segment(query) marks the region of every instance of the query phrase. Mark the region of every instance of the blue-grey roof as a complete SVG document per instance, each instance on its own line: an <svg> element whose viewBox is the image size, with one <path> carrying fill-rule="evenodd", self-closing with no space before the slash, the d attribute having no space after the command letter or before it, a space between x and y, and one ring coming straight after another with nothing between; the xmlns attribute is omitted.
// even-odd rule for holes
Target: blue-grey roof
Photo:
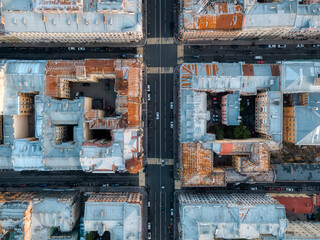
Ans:
<svg viewBox="0 0 320 240"><path fill-rule="evenodd" d="M232 125L240 125L239 116L240 118L240 103L239 98L240 100L240 95L238 94L227 94L226 97L226 124L227 126Z"/></svg>
<svg viewBox="0 0 320 240"><path fill-rule="evenodd" d="M272 140L277 141L282 141L282 131L283 123L282 119L283 119L282 93L279 91L269 91L267 92L268 96L268 110L267 114L268 120L268 125L266 134L270 136Z"/></svg>
<svg viewBox="0 0 320 240"><path fill-rule="evenodd" d="M308 61L294 61L282 62L282 90L284 93L315 92L320 92L320 86L316 86L314 83L316 78L318 77L318 73L320 73L320 61Z"/></svg>
<svg viewBox="0 0 320 240"><path fill-rule="evenodd" d="M180 224L181 234L180 239L185 240L210 239L220 238L227 239L247 239L258 238L263 234L269 234L273 235L278 239L284 239L286 230L288 226L288 221L286 218L285 208L268 195L258 194L180 194L179 199Z"/></svg>

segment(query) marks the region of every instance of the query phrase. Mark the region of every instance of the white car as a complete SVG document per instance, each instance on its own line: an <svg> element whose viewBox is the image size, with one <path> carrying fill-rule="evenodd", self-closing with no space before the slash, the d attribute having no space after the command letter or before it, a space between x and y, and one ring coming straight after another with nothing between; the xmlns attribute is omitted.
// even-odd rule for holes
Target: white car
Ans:
<svg viewBox="0 0 320 240"><path fill-rule="evenodd" d="M276 45L268 45L268 48L276 48Z"/></svg>
<svg viewBox="0 0 320 240"><path fill-rule="evenodd" d="M151 101L151 94L149 93L148 92L147 97L148 101Z"/></svg>
<svg viewBox="0 0 320 240"><path fill-rule="evenodd" d="M255 56L254 58L258 60L262 60L264 58L261 56Z"/></svg>
<svg viewBox="0 0 320 240"><path fill-rule="evenodd" d="M142 55L138 54L136 54L135 53L134 58L142 58Z"/></svg>
<svg viewBox="0 0 320 240"><path fill-rule="evenodd" d="M320 47L320 44L314 44L313 47L316 48Z"/></svg>
<svg viewBox="0 0 320 240"><path fill-rule="evenodd" d="M159 112L156 112L156 119L159 120Z"/></svg>
<svg viewBox="0 0 320 240"><path fill-rule="evenodd" d="M148 232L148 239L151 239L151 232Z"/></svg>
<svg viewBox="0 0 320 240"><path fill-rule="evenodd" d="M150 85L147 85L147 92L150 92Z"/></svg>
<svg viewBox="0 0 320 240"><path fill-rule="evenodd" d="M173 128L174 126L174 124L172 120L170 123L170 128Z"/></svg>
<svg viewBox="0 0 320 240"><path fill-rule="evenodd" d="M75 50L75 47L68 47L68 50L73 51Z"/></svg>
<svg viewBox="0 0 320 240"><path fill-rule="evenodd" d="M78 47L78 51L85 51L85 47Z"/></svg>
<svg viewBox="0 0 320 240"><path fill-rule="evenodd" d="M165 166L165 161L166 160L162 159L161 164L161 166Z"/></svg>
<svg viewBox="0 0 320 240"><path fill-rule="evenodd" d="M163 186L162 185L161 190L164 191L165 187Z"/></svg>
<svg viewBox="0 0 320 240"><path fill-rule="evenodd" d="M287 188L284 190L289 191L294 191L293 188Z"/></svg>
<svg viewBox="0 0 320 240"><path fill-rule="evenodd" d="M284 44L279 44L278 43L277 48L286 48L286 45Z"/></svg>
<svg viewBox="0 0 320 240"><path fill-rule="evenodd" d="M173 109L173 102L170 102L170 109Z"/></svg>
<svg viewBox="0 0 320 240"><path fill-rule="evenodd" d="M171 216L175 215L174 214L174 210L172 208L170 212Z"/></svg>
<svg viewBox="0 0 320 240"><path fill-rule="evenodd" d="M304 44L297 44L296 47L299 48L303 48L304 46Z"/></svg>
<svg viewBox="0 0 320 240"><path fill-rule="evenodd" d="M151 224L152 223L148 222L148 230L151 230Z"/></svg>
<svg viewBox="0 0 320 240"><path fill-rule="evenodd" d="M258 190L257 187L250 187L250 190L253 191Z"/></svg>
<svg viewBox="0 0 320 240"><path fill-rule="evenodd" d="M148 201L148 207L152 206L151 205L150 201Z"/></svg>

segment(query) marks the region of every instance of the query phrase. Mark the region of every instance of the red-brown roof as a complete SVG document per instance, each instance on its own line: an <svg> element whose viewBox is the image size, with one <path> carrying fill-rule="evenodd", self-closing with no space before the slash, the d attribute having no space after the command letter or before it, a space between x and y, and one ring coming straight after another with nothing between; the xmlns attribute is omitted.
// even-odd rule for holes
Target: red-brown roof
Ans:
<svg viewBox="0 0 320 240"><path fill-rule="evenodd" d="M313 209L314 209L312 198L307 196L303 197L287 196L289 197L283 196L274 196L272 197L279 201L279 203L285 206L286 210L293 213L302 214L309 214L313 213Z"/></svg>

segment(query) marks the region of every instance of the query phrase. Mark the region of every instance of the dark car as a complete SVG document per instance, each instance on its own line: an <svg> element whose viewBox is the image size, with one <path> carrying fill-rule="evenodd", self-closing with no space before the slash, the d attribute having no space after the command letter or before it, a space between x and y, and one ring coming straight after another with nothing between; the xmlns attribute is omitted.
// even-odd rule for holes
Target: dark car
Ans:
<svg viewBox="0 0 320 240"><path fill-rule="evenodd" d="M201 47L197 45L195 45L194 47L193 45L193 49L199 49Z"/></svg>
<svg viewBox="0 0 320 240"><path fill-rule="evenodd" d="M127 55L126 54L122 54L121 53L120 58L127 58Z"/></svg>
<svg viewBox="0 0 320 240"><path fill-rule="evenodd" d="M149 120L148 123L148 127L152 127L152 121Z"/></svg>
<svg viewBox="0 0 320 240"><path fill-rule="evenodd" d="M268 48L268 45L259 45L258 48L263 49L264 48Z"/></svg>
<svg viewBox="0 0 320 240"><path fill-rule="evenodd" d="M25 184L20 184L19 187L24 188L22 187L27 187L27 185Z"/></svg>
<svg viewBox="0 0 320 240"><path fill-rule="evenodd" d="M108 91L110 90L110 86L108 82L105 87L105 90Z"/></svg>
<svg viewBox="0 0 320 240"><path fill-rule="evenodd" d="M252 54L252 51L248 50L247 50L243 52L245 53L243 54L247 55Z"/></svg>
<svg viewBox="0 0 320 240"><path fill-rule="evenodd" d="M161 213L164 213L165 211L165 207L161 207Z"/></svg>
<svg viewBox="0 0 320 240"><path fill-rule="evenodd" d="M197 58L201 57L197 54L196 54L191 57L195 58Z"/></svg>
<svg viewBox="0 0 320 240"><path fill-rule="evenodd" d="M91 84L87 82L82 84L84 85L82 86L90 86Z"/></svg>
<svg viewBox="0 0 320 240"><path fill-rule="evenodd" d="M40 184L37 186L42 187L46 187L48 185L46 184Z"/></svg>
<svg viewBox="0 0 320 240"><path fill-rule="evenodd" d="M301 188L296 188L295 190L300 192L304 189Z"/></svg>
<svg viewBox="0 0 320 240"><path fill-rule="evenodd" d="M230 47L233 49L236 49L240 46L236 45L231 45Z"/></svg>
<svg viewBox="0 0 320 240"><path fill-rule="evenodd" d="M266 190L271 191L275 189L272 187L267 187Z"/></svg>

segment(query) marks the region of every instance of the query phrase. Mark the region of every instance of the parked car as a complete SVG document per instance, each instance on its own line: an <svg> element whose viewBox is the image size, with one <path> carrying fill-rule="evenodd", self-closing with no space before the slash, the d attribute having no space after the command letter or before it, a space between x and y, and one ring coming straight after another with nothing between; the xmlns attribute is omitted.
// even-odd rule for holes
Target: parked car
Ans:
<svg viewBox="0 0 320 240"><path fill-rule="evenodd" d="M294 191L294 189L292 188L287 188L284 190L289 191Z"/></svg>
<svg viewBox="0 0 320 240"><path fill-rule="evenodd" d="M214 114L212 120L214 122L219 122L220 120L220 116L216 114Z"/></svg>
<svg viewBox="0 0 320 240"><path fill-rule="evenodd" d="M280 187L276 187L275 190L277 191L281 191L284 190Z"/></svg>
<svg viewBox="0 0 320 240"><path fill-rule="evenodd" d="M148 127L152 127L152 121L149 120L148 123Z"/></svg>
<svg viewBox="0 0 320 240"><path fill-rule="evenodd" d="M266 190L271 191L275 190L274 189L274 187L267 187Z"/></svg>
<svg viewBox="0 0 320 240"><path fill-rule="evenodd" d="M320 44L314 44L312 45L315 49L316 48L320 47Z"/></svg>
<svg viewBox="0 0 320 240"><path fill-rule="evenodd" d="M151 88L150 90L150 85L147 85L147 92L150 92Z"/></svg>
<svg viewBox="0 0 320 240"><path fill-rule="evenodd" d="M48 185L46 184L40 184L37 186L42 187L46 187Z"/></svg>
<svg viewBox="0 0 320 240"><path fill-rule="evenodd" d="M300 192L304 189L300 188L296 188L295 190L299 192Z"/></svg>
<svg viewBox="0 0 320 240"><path fill-rule="evenodd" d="M164 192L165 187L163 184L161 187L162 192L163 190Z"/></svg>
<svg viewBox="0 0 320 240"><path fill-rule="evenodd" d="M151 205L150 201L148 201L148 207L152 206Z"/></svg>
<svg viewBox="0 0 320 240"><path fill-rule="evenodd" d="M286 48L286 45L284 44L279 44L278 43L277 48Z"/></svg>
<svg viewBox="0 0 320 240"><path fill-rule="evenodd" d="M79 97L83 97L84 95L84 93L82 92L76 92L75 97L75 99L79 99Z"/></svg>
<svg viewBox="0 0 320 240"><path fill-rule="evenodd" d="M110 86L109 83L106 83L105 90L108 91L110 90Z"/></svg>
<svg viewBox="0 0 320 240"><path fill-rule="evenodd" d="M250 50L247 50L243 52L245 53L243 54L248 55L254 53Z"/></svg>
<svg viewBox="0 0 320 240"><path fill-rule="evenodd" d="M171 209L170 214L172 217L174 215L174 211L175 210Z"/></svg>
<svg viewBox="0 0 320 240"><path fill-rule="evenodd" d="M220 98L218 97L213 97L212 100L215 101L219 101Z"/></svg>
<svg viewBox="0 0 320 240"><path fill-rule="evenodd" d="M127 55L126 54L122 54L121 53L120 58L127 58Z"/></svg>
<svg viewBox="0 0 320 240"><path fill-rule="evenodd" d="M142 55L140 54L136 54L135 53L134 58L142 58Z"/></svg>
<svg viewBox="0 0 320 240"><path fill-rule="evenodd" d="M257 61L258 64L264 64L264 61Z"/></svg>
<svg viewBox="0 0 320 240"><path fill-rule="evenodd" d="M25 184L20 184L19 187L24 188L22 187L27 187L27 185Z"/></svg>
<svg viewBox="0 0 320 240"><path fill-rule="evenodd" d="M78 51L85 51L85 47L78 47Z"/></svg>
<svg viewBox="0 0 320 240"><path fill-rule="evenodd" d="M200 56L197 54L195 54L194 56L193 54L193 58L197 58L197 60Z"/></svg>
<svg viewBox="0 0 320 240"><path fill-rule="evenodd" d="M82 84L84 85L82 86L87 86L85 87L92 85L90 83L86 82Z"/></svg>
<svg viewBox="0 0 320 240"><path fill-rule="evenodd" d="M170 102L170 109L173 109L173 102Z"/></svg>
<svg viewBox="0 0 320 240"><path fill-rule="evenodd" d="M273 45L268 45L268 48L276 48L276 45L275 45L271 44Z"/></svg>
<svg viewBox="0 0 320 240"><path fill-rule="evenodd" d="M231 45L230 47L233 49L236 49L240 46L236 45Z"/></svg>
<svg viewBox="0 0 320 240"><path fill-rule="evenodd" d="M260 60L264 58L261 56L256 56L254 57L257 61L257 59L261 59Z"/></svg>
<svg viewBox="0 0 320 240"><path fill-rule="evenodd" d="M264 48L268 48L268 45L259 45L258 48L263 49Z"/></svg>
<svg viewBox="0 0 320 240"><path fill-rule="evenodd" d="M151 232L148 232L148 239L151 239Z"/></svg>
<svg viewBox="0 0 320 240"><path fill-rule="evenodd" d="M251 192L252 191L254 191L258 190L257 187L250 187Z"/></svg>
<svg viewBox="0 0 320 240"><path fill-rule="evenodd" d="M201 47L196 45L192 47L194 48L192 49L199 49Z"/></svg>
<svg viewBox="0 0 320 240"><path fill-rule="evenodd" d="M68 47L69 52L70 51L74 51L75 49L75 47Z"/></svg>
<svg viewBox="0 0 320 240"><path fill-rule="evenodd" d="M174 124L172 120L170 123L170 128L172 128L173 130Z"/></svg>
<svg viewBox="0 0 320 240"><path fill-rule="evenodd" d="M159 112L156 112L156 119L159 120Z"/></svg>
<svg viewBox="0 0 320 240"><path fill-rule="evenodd" d="M148 222L148 230L151 230L151 224L152 223Z"/></svg>
<svg viewBox="0 0 320 240"><path fill-rule="evenodd" d="M297 44L296 47L299 48L303 48L304 46L304 44Z"/></svg>
<svg viewBox="0 0 320 240"><path fill-rule="evenodd" d="M148 92L147 97L148 101L151 101L151 94L149 93Z"/></svg>
<svg viewBox="0 0 320 240"><path fill-rule="evenodd" d="M165 207L161 207L161 213L164 213L165 211Z"/></svg>

